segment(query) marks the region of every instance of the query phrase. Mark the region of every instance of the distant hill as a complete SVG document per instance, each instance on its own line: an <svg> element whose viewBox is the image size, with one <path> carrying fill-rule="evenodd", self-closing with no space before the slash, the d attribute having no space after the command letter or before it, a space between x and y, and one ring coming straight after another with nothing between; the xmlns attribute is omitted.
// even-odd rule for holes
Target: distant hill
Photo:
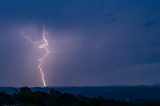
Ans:
<svg viewBox="0 0 160 106"><path fill-rule="evenodd" d="M76 95L83 95L89 97L96 97L100 96L108 99L125 100L137 100L141 99L150 100L160 100L160 87L159 85L155 85L153 86L113 86L95 87L48 87L44 88L38 87L31 88L32 91L36 91L49 92L51 88L52 89L60 91L64 93L70 93ZM7 87L0 87L0 92L3 91L8 92L6 93L12 94L17 91L19 90L19 88Z"/></svg>

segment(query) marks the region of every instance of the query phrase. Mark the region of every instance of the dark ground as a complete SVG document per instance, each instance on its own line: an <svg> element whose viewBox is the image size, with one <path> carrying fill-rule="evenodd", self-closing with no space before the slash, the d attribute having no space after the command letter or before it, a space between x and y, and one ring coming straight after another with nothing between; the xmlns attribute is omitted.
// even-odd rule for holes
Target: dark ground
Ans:
<svg viewBox="0 0 160 106"><path fill-rule="evenodd" d="M66 90L65 92L63 87L63 92L62 92L55 90L59 88L54 89L50 88L33 88L31 89L27 87L20 88L18 89L13 89L12 87L13 92L8 93L4 91L1 91L0 94L0 106L160 106L160 99L157 99L160 97L159 92L160 91L159 87L151 87L141 86L138 90L138 87L109 87L108 89L105 88L107 87L98 87L99 91L103 92L107 90L108 90L108 94L109 93L109 88L110 88L110 92L113 95L115 95L115 97L122 96L122 98L120 99L113 99L101 96L97 96L99 95L92 97L86 96L82 96L82 94L75 94L75 92L73 89L77 89L76 88L72 88L73 91L73 93L67 93L66 94L67 88L65 88ZM91 90L91 88L89 87L84 87L82 91L80 91L84 93L88 91L89 93L93 92L95 88ZM122 99L127 95L128 95L128 98L124 99ZM10 88L4 88L9 91ZM138 95L141 95L139 98ZM157 95L156 97L156 93L157 91ZM130 98L133 97L135 98ZM148 99L151 98L153 99ZM62 91L62 87L61 90ZM90 92L89 90L90 88ZM119 94L118 92L119 90ZM146 95L145 93L146 91Z"/></svg>

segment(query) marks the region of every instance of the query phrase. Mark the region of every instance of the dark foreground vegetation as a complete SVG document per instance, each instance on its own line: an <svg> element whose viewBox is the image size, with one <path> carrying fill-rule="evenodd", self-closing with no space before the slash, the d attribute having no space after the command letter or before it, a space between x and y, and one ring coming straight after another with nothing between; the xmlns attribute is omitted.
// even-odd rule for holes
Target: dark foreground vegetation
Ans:
<svg viewBox="0 0 160 106"><path fill-rule="evenodd" d="M53 89L51 89L49 93L37 91L36 92L32 92L29 88L25 87L22 88L17 91L16 89L14 94L8 94L4 92L0 92L0 106L160 106L160 101L157 100L153 101L142 100L132 101L127 100L125 101L120 101L111 99L107 99L100 97L93 98L89 98L84 96L78 95L77 96L70 94L66 93L62 93Z"/></svg>

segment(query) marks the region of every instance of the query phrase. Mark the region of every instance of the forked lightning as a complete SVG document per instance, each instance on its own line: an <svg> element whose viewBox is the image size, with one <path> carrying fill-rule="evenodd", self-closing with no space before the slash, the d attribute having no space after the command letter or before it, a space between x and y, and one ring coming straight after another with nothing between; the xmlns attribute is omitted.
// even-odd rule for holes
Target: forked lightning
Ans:
<svg viewBox="0 0 160 106"><path fill-rule="evenodd" d="M44 87L48 86L47 85L45 80L45 76L43 72L42 66L46 57L48 56L49 52L50 52L48 48L49 44L46 37L47 33L46 34L45 30L43 30L43 37L42 41L36 42L34 42L29 36L25 36L25 35L23 36L29 40L29 41L40 49L42 49L46 51L47 52L43 55L45 56L42 56L42 57L38 59L39 64L38 65L39 70L41 74L41 79Z"/></svg>

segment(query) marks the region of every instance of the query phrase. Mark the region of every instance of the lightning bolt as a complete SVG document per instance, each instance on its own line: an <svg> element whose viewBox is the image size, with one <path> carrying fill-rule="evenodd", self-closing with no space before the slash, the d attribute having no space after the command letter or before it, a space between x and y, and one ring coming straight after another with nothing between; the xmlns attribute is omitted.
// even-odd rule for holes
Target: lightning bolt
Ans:
<svg viewBox="0 0 160 106"><path fill-rule="evenodd" d="M35 42L28 36L22 35L27 39L34 45L35 45L40 49L42 49L46 51L46 52L42 57L38 59L39 64L38 65L39 70L41 74L41 79L44 87L48 86L47 85L45 80L45 76L43 72L44 72L42 66L44 62L44 61L50 52L48 48L49 44L46 37L47 33L43 28L43 35L42 33L43 38L42 41L36 42Z"/></svg>

